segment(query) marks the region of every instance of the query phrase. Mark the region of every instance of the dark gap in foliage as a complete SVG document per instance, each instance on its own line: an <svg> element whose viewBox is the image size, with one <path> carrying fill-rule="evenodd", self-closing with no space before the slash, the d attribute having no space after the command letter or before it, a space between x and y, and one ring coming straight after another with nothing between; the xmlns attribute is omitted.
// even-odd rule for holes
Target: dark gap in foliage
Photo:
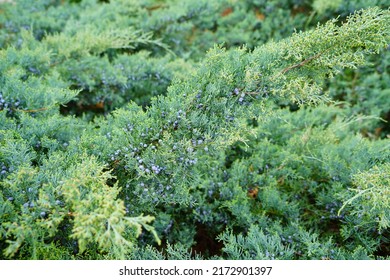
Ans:
<svg viewBox="0 0 390 280"><path fill-rule="evenodd" d="M196 226L197 231L194 239L195 243L195 244L192 248L192 252L195 256L195 254L200 254L206 256L208 256L221 255L221 251L223 247L223 243L222 242L217 240L217 238L218 234L212 234L210 228L201 223L197 223Z"/></svg>
<svg viewBox="0 0 390 280"><path fill-rule="evenodd" d="M384 121L382 121L380 126L376 128L376 135L380 137L381 138L390 138L390 110L389 110L381 116ZM390 96L389 97L390 99Z"/></svg>
<svg viewBox="0 0 390 280"><path fill-rule="evenodd" d="M383 232L380 237L380 243L377 250L374 253L374 255L379 256L386 258L389 258L390 256L390 232L387 230Z"/></svg>
<svg viewBox="0 0 390 280"><path fill-rule="evenodd" d="M73 115L79 117L83 116L83 114L88 113L92 113L96 115L103 115L107 112L106 111L103 104L98 103L94 105L83 105L76 101L70 101L70 102L64 105L60 105L60 113L65 116L69 115Z"/></svg>
<svg viewBox="0 0 390 280"><path fill-rule="evenodd" d="M224 165L226 169L229 169L235 161L238 161L246 157L250 157L251 153L248 151L246 151L241 147L242 143L237 142L229 147L226 152L225 163ZM258 124L258 123L254 118L251 122L255 128Z"/></svg>

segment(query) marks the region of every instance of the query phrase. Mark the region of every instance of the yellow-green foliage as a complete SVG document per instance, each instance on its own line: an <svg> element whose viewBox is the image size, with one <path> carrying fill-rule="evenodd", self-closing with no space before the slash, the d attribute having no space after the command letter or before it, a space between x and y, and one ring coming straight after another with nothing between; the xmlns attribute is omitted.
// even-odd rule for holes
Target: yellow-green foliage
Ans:
<svg viewBox="0 0 390 280"><path fill-rule="evenodd" d="M389 208L388 193L390 166L389 121L388 63L390 14L385 1L372 1L376 6L360 1L226 1L99 1L15 0L14 4L0 3L0 258L5 259L346 259L385 259L389 253Z"/></svg>

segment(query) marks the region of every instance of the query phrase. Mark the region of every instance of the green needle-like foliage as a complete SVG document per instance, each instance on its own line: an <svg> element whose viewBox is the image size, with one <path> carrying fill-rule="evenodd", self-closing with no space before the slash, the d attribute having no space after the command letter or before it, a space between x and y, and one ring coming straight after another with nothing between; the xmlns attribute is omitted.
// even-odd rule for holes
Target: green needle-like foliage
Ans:
<svg viewBox="0 0 390 280"><path fill-rule="evenodd" d="M381 1L376 1L377 7L369 7L357 1L308 1L300 6L293 1L96 1L21 1L0 4L0 206L0 258L5 259L368 259L389 258L389 188L390 130L382 120L388 118L388 47L390 39L390 12Z"/></svg>

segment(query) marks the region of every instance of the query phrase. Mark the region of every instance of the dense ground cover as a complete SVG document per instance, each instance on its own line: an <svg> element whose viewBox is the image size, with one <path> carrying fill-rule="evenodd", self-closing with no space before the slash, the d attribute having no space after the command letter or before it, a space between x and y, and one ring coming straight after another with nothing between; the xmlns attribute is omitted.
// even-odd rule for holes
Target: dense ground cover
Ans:
<svg viewBox="0 0 390 280"><path fill-rule="evenodd" d="M128 0L106 1L14 0L0 5L0 259L388 259L390 248L390 104L389 49L390 11L385 1L297 0L264 1L260 0L187 1Z"/></svg>

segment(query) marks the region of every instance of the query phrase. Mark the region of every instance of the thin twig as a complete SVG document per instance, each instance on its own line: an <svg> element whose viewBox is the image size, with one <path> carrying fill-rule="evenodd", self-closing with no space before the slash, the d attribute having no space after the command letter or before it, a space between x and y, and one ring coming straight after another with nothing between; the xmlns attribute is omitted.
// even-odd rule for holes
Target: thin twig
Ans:
<svg viewBox="0 0 390 280"><path fill-rule="evenodd" d="M284 74L289 71L296 68L303 66L313 60L316 59L321 56L324 52L321 52L317 54L306 59L299 63L288 67L284 69L283 69L281 73Z"/></svg>
<svg viewBox="0 0 390 280"><path fill-rule="evenodd" d="M18 111L27 113L31 113L43 111L50 109L51 108L40 108L38 109L23 110L21 109L15 109L15 111Z"/></svg>

